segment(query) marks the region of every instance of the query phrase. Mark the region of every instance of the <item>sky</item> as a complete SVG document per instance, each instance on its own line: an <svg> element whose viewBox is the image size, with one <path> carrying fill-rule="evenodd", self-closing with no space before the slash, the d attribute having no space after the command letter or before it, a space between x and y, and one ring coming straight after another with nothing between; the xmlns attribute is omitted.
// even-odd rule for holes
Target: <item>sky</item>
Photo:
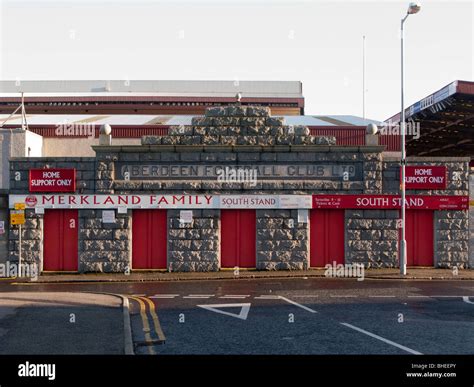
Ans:
<svg viewBox="0 0 474 387"><path fill-rule="evenodd" d="M0 0L0 80L102 79L229 80L279 80L302 81L307 113L317 115L362 115L363 36L365 36L366 80L366 117L383 121L400 111L400 20L406 12L408 1L388 1L246 0L59 0L55 1L27 0ZM406 107L457 79L473 81L474 71L474 1L427 1L422 2L422 11L409 17L405 25L406 57Z"/></svg>

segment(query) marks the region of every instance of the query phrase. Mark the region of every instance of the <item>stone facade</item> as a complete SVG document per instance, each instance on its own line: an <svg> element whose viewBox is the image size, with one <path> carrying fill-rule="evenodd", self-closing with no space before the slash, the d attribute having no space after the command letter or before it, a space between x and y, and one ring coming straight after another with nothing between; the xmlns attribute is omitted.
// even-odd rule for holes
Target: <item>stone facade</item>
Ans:
<svg viewBox="0 0 474 387"><path fill-rule="evenodd" d="M292 194L296 195L339 194L397 194L399 187L399 161L385 157L381 146L342 147L335 144L335 137L312 137L307 127L285 126L282 117L270 117L268 108L230 106L208 109L205 116L194 118L191 126L171 126L168 136L143 138L142 146L95 146L96 158L24 158L11 160L11 194L28 194L28 169L33 168L77 168L77 194L192 194L201 195L246 194L265 195ZM310 246L310 223L298 222L298 209L256 209L256 270L300 270L309 268ZM180 224L179 209L168 209L167 214L167 271L215 271L220 269L220 209L193 209L192 224ZM132 268L132 209L123 214L116 213L116 224L102 224L102 209L80 209L79 214L79 272L123 272ZM396 267L398 263L398 210L345 210L345 263L362 263L368 267ZM441 267L468 267L469 257L468 211L436 211L434 230L435 265ZM408 165L446 165L448 170L448 189L440 191L408 191L407 194L438 195L468 195L468 160L460 158L409 158ZM42 215L27 209L27 222L23 231L23 256L25 260L41 264L43 243ZM260 175L255 183L218 181L214 175L205 175L215 166L250 168L269 165L271 173ZM9 236L10 260L18 258L18 229L12 225ZM160 175L157 170L165 167L168 175ZM321 168L317 174L311 174L314 168ZM291 175L277 175L282 171ZM195 167L195 174L188 174Z"/></svg>
<svg viewBox="0 0 474 387"><path fill-rule="evenodd" d="M309 246L308 223L298 223L297 210L257 210L257 269L266 270L299 270L308 269L309 265Z"/></svg>
<svg viewBox="0 0 474 387"><path fill-rule="evenodd" d="M116 223L102 223L102 210L87 209L79 211L79 272L125 272L131 270L131 214L116 214Z"/></svg>
<svg viewBox="0 0 474 387"><path fill-rule="evenodd" d="M219 239L220 235L219 230L219 210L206 210L193 210L193 218L192 223L180 223L180 217L179 210L168 210L168 271L218 271L220 266L219 259L219 252L220 248Z"/></svg>
<svg viewBox="0 0 474 387"><path fill-rule="evenodd" d="M362 263L369 267L396 267L398 264L398 255L397 251L398 241L398 231L397 227L398 211L390 210L345 210L346 230L346 252L345 257L346 263Z"/></svg>

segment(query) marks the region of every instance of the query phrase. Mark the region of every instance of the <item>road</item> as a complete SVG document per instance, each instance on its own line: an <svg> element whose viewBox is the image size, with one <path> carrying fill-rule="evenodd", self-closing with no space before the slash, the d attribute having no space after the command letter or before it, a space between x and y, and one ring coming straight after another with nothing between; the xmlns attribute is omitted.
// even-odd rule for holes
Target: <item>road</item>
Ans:
<svg viewBox="0 0 474 387"><path fill-rule="evenodd" d="M329 279L294 278L289 279L277 279L123 283L30 284L0 284L0 291L65 292L102 292L126 295L129 299L133 342L136 354L410 354L474 354L474 281L421 281Z"/></svg>

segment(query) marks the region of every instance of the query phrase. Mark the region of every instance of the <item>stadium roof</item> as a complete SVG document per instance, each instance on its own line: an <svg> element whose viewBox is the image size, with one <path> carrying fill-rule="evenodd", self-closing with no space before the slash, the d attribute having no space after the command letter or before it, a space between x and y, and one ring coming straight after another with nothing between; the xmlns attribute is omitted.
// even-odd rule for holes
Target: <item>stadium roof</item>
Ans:
<svg viewBox="0 0 474 387"><path fill-rule="evenodd" d="M192 96L209 97L213 96L234 98L238 92L247 97L261 97L302 98L302 84L298 81L181 81L155 80L62 80L51 80L47 81L0 81L0 96L18 96L18 93L24 92L29 96L63 96L67 97L78 96L120 96L124 95L151 96Z"/></svg>
<svg viewBox="0 0 474 387"><path fill-rule="evenodd" d="M108 114L92 115L78 114L74 115L70 114L27 114L27 123L32 126L37 125L52 125L81 123L83 124L100 125L104 124L117 125L137 126L150 125L190 125L192 118L196 115L146 115ZM284 116L286 125L325 126L323 127L332 126L336 127L343 126L365 126L371 123L380 124L380 122L374 120L364 119L360 117L347 115L334 115L324 116L321 115L317 116ZM9 127L13 125L21 125L21 116L15 115L4 123ZM9 115L3 114L0 117L0 123L7 119Z"/></svg>
<svg viewBox="0 0 474 387"><path fill-rule="evenodd" d="M466 81L454 81L436 92L415 103L406 109L407 122L419 123L420 135L417 140L412 136L407 136L407 154L415 156L469 156L474 159L474 82ZM384 122L398 123L401 117L399 113Z"/></svg>

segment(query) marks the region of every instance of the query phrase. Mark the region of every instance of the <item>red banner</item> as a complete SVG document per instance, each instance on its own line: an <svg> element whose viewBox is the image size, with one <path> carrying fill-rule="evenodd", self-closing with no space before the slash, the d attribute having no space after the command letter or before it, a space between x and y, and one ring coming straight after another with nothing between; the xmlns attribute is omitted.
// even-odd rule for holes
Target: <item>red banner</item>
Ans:
<svg viewBox="0 0 474 387"><path fill-rule="evenodd" d="M75 192L76 186L76 169L65 169L53 168L51 169L30 169L29 174L29 192Z"/></svg>
<svg viewBox="0 0 474 387"><path fill-rule="evenodd" d="M397 195L313 195L313 208L342 209L375 209L388 210L401 208L401 197ZM406 209L413 209L450 210L465 210L469 209L469 196L434 196L412 195L406 195Z"/></svg>
<svg viewBox="0 0 474 387"><path fill-rule="evenodd" d="M405 177L406 189L446 189L446 177L447 171L446 166L405 166Z"/></svg>

